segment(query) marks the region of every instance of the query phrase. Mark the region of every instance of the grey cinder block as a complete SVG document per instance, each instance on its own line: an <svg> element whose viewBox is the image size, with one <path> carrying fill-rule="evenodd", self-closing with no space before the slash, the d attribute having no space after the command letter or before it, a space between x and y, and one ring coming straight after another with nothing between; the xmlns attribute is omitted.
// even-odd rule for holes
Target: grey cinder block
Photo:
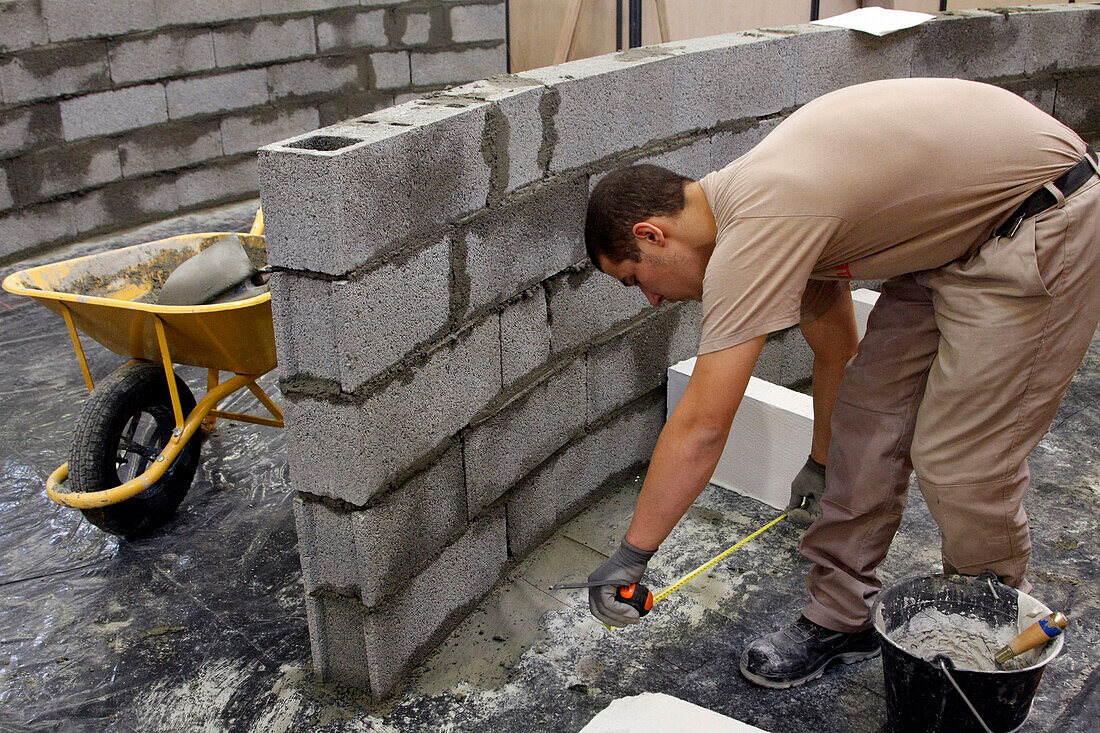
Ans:
<svg viewBox="0 0 1100 733"><path fill-rule="evenodd" d="M292 59L314 55L317 51L316 34L312 17L263 20L216 29L213 35L214 50L217 66L223 68L254 65L285 59Z"/></svg>
<svg viewBox="0 0 1100 733"><path fill-rule="evenodd" d="M357 599L333 594L320 594L306 597L306 610L313 663L316 670L325 680L336 680L341 683L366 690L370 688L370 679L367 666L364 662L368 655L367 631L364 625L366 611Z"/></svg>
<svg viewBox="0 0 1100 733"><path fill-rule="evenodd" d="M424 13L419 14L409 14L405 16L405 29L399 42L403 45L422 45L429 42L431 31L431 15Z"/></svg>
<svg viewBox="0 0 1100 733"><path fill-rule="evenodd" d="M550 353L550 331L545 290L540 286L500 312L502 375L502 380L505 387L545 363Z"/></svg>
<svg viewBox="0 0 1100 733"><path fill-rule="evenodd" d="M506 35L505 14L505 7L503 3L492 5L470 5L458 6L450 9L451 36L453 41L458 43L497 40L504 40Z"/></svg>
<svg viewBox="0 0 1100 733"><path fill-rule="evenodd" d="M60 113L64 138L69 141L94 136L107 135L166 122L168 117L164 86L160 84L149 84L93 94L60 101Z"/></svg>
<svg viewBox="0 0 1100 733"><path fill-rule="evenodd" d="M407 51L371 53L370 58L374 76L374 85L376 89L389 89L402 88L408 86L410 82L410 68L409 55Z"/></svg>
<svg viewBox="0 0 1100 733"><path fill-rule="evenodd" d="M242 160L231 160L181 173L177 179L176 186L181 207L187 208L199 205L239 199L255 193L258 187L256 159L249 157Z"/></svg>
<svg viewBox="0 0 1100 733"><path fill-rule="evenodd" d="M258 110L251 110L245 115L223 118L220 124L220 131L225 155L254 151L260 146L314 129L319 125L319 115L316 108L308 107L293 109L281 109L273 107L265 107Z"/></svg>
<svg viewBox="0 0 1100 733"><path fill-rule="evenodd" d="M585 361L580 358L504 406L496 415L469 431L464 441L465 449L467 501L471 517L476 516L560 447L585 424Z"/></svg>
<svg viewBox="0 0 1100 733"><path fill-rule="evenodd" d="M0 257L27 250L47 242L70 237L76 234L72 216L72 204L69 200L22 209L0 216Z"/></svg>
<svg viewBox="0 0 1100 733"><path fill-rule="evenodd" d="M504 43L490 48L473 48L457 51L415 52L411 53L412 85L417 86L428 86L466 82L506 72L506 48Z"/></svg>
<svg viewBox="0 0 1100 733"><path fill-rule="evenodd" d="M1055 105L1055 116L1087 139L1095 139L1096 133L1100 131L1100 73L1092 75L1061 79L1058 81Z"/></svg>
<svg viewBox="0 0 1100 733"><path fill-rule="evenodd" d="M0 4L0 52L14 52L33 46L43 45L49 41L44 18L41 16L39 0L13 0Z"/></svg>
<svg viewBox="0 0 1100 733"><path fill-rule="evenodd" d="M169 81L166 86L169 117L179 119L197 115L218 113L229 110L256 106L268 102L267 71L263 69L251 69L198 78Z"/></svg>
<svg viewBox="0 0 1100 733"><path fill-rule="evenodd" d="M270 285L279 374L281 378L307 376L324 379L337 380L339 375L336 347L336 323L331 300L331 282L307 278L288 273L276 272L271 276Z"/></svg>
<svg viewBox="0 0 1100 733"><path fill-rule="evenodd" d="M407 237L430 234L445 224L486 205L490 171L481 154L486 105L481 103L457 108L411 102L399 107L375 112L352 123L325 128L300 141L290 140L261 150L265 206L275 214L270 221L269 258L274 265L340 275L373 260ZM302 150L294 145L309 146L316 139L347 140L347 146L333 151Z"/></svg>
<svg viewBox="0 0 1100 733"><path fill-rule="evenodd" d="M450 240L445 238L402 261L387 264L353 280L334 282L331 288L337 333L340 380L344 391L351 392L398 361L414 348L442 330L449 318L450 260Z"/></svg>
<svg viewBox="0 0 1100 733"><path fill-rule="evenodd" d="M43 147L62 141L60 109L56 102L52 102L6 110L0 110L0 158L6 158L39 147Z"/></svg>
<svg viewBox="0 0 1100 733"><path fill-rule="evenodd" d="M41 10L46 23L50 40L56 42L100 36L117 36L129 32L155 29L160 22L157 15L157 6L163 4L140 0L41 0Z"/></svg>
<svg viewBox="0 0 1100 733"><path fill-rule="evenodd" d="M587 185L583 178L559 183L553 191L544 191L497 210L493 216L473 221L464 233L467 252L466 267L470 280L469 309L473 310L505 300L532 285L584 258L583 239L584 214L587 204Z"/></svg>
<svg viewBox="0 0 1100 733"><path fill-rule="evenodd" d="M368 645L366 656L370 672L370 691L376 698L387 695L404 674L452 629L458 622L501 578L507 566L506 520L502 508L473 525L459 540L445 549L427 570L422 572L384 606L367 616L365 623Z"/></svg>
<svg viewBox="0 0 1100 733"><path fill-rule="evenodd" d="M790 388L812 379L813 353L803 337L798 325L790 328L770 334L763 348L752 375L761 379Z"/></svg>
<svg viewBox="0 0 1100 733"><path fill-rule="evenodd" d="M220 126L218 120L206 120L160 125L128 134L117 144L123 173L127 177L185 167L220 157L224 154Z"/></svg>
<svg viewBox="0 0 1100 733"><path fill-rule="evenodd" d="M322 57L272 66L267 69L270 83L272 98L278 99L290 96L307 96L315 94L330 94L351 92L365 85L361 83L359 64L354 59Z"/></svg>
<svg viewBox="0 0 1100 733"><path fill-rule="evenodd" d="M125 211L134 219L146 219L177 212L179 205L175 183L170 179L156 177L131 181L123 180L72 198L74 226L79 234L109 228L117 228L119 224L119 211Z"/></svg>
<svg viewBox="0 0 1100 733"><path fill-rule="evenodd" d="M355 591L367 607L376 606L386 596L398 591L403 584L430 561L466 524L461 451L454 447L434 465L369 508L338 512L322 502L295 500L295 513L304 584L307 593L323 588Z"/></svg>
<svg viewBox="0 0 1100 733"><path fill-rule="evenodd" d="M23 51L0 63L0 86L3 90L3 101L8 104L16 104L34 100L73 94L99 91L110 86L108 71L106 46L101 40L84 43Z"/></svg>
<svg viewBox="0 0 1100 733"><path fill-rule="evenodd" d="M213 68L215 64L213 39L208 29L174 29L169 31L129 40L122 40L111 45L109 52L111 78L117 84L122 84L170 77Z"/></svg>
<svg viewBox="0 0 1100 733"><path fill-rule="evenodd" d="M288 460L294 485L312 493L362 503L412 467L423 456L433 451L465 425L498 393L500 386L499 321L493 316L430 355L427 361L359 402L348 401L335 402L309 398L294 398L288 403L286 413Z"/></svg>
<svg viewBox="0 0 1100 733"><path fill-rule="evenodd" d="M591 423L602 415L647 393L664 383L668 366L692 354L698 345L699 333L694 304L684 303L663 306L649 317L630 326L606 343L592 348L588 354L588 418Z"/></svg>
<svg viewBox="0 0 1100 733"><path fill-rule="evenodd" d="M556 352L571 348L592 340L615 325L638 315L651 306L643 294L637 287L624 288L622 284L610 276L592 268L587 267L579 271L567 273L550 281L547 288L551 324L551 336L552 348Z"/></svg>
<svg viewBox="0 0 1100 733"><path fill-rule="evenodd" d="M259 16L267 13L263 0L235 0L231 4L221 0L156 0L157 13L162 24L203 24Z"/></svg>
<svg viewBox="0 0 1100 733"><path fill-rule="evenodd" d="M119 179L122 175L117 145L109 141L94 140L50 149L22 156L13 160L10 165L11 176L16 188L16 197L23 205L48 199L59 195L89 188Z"/></svg>
<svg viewBox="0 0 1100 733"><path fill-rule="evenodd" d="M1018 17L983 11L958 11L950 16L942 16L919 27L914 35L915 45L912 61L911 75L915 77L953 77L983 80L1027 74L1031 62L1029 37L1032 26Z"/></svg>
<svg viewBox="0 0 1100 733"><path fill-rule="evenodd" d="M1030 43L1027 67L1031 72L1043 73L1097 66L1096 38L1100 31L1100 5L1077 3L1073 7L1061 6L1056 9L1028 8L1026 12L1010 13L1010 20L1014 23L1024 23L1030 26Z"/></svg>
<svg viewBox="0 0 1100 733"><path fill-rule="evenodd" d="M367 47L382 47L389 44L384 28L384 10L372 10L361 12L353 11L319 17L315 20L318 47L318 51L325 52L335 49Z"/></svg>
<svg viewBox="0 0 1100 733"><path fill-rule="evenodd" d="M15 203L8 183L8 174L1 165L0 167L0 210L11 209Z"/></svg>

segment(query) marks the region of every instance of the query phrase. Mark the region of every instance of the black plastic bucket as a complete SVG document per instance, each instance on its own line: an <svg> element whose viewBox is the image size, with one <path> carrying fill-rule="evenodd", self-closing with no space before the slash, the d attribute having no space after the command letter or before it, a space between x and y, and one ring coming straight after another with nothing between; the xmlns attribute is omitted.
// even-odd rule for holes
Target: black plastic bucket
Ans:
<svg viewBox="0 0 1100 733"><path fill-rule="evenodd" d="M973 577L937 575L911 578L894 583L880 593L872 610L873 622L881 640L888 719L893 730L899 733L938 731L986 731L979 719L994 733L1014 732L1026 721L1046 664L1062 650L1063 638L1058 636L1036 652L1034 662L1022 669L1007 671L979 671L955 669L946 656L935 657L935 662L916 657L889 637L918 613L931 608L948 615L962 614L1001 627L1022 630L1035 618L1043 617L1051 611L1033 598L999 582L990 576Z"/></svg>

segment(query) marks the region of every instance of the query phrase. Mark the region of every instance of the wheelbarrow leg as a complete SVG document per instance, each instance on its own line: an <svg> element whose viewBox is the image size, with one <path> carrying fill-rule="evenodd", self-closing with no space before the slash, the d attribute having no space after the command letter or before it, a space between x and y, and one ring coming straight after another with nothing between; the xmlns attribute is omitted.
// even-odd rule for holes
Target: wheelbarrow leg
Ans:
<svg viewBox="0 0 1100 733"><path fill-rule="evenodd" d="M217 369L208 369L207 388L208 393L215 389L219 385L220 371ZM215 415L210 414L201 422L201 427L204 432L208 434L213 431L217 419Z"/></svg>

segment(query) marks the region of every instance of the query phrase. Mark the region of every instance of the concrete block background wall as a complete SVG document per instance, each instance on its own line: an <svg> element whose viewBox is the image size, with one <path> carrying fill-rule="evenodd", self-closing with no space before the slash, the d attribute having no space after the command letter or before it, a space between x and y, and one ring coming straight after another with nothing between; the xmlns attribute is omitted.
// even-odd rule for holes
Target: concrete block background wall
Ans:
<svg viewBox="0 0 1100 733"><path fill-rule="evenodd" d="M505 0L228 0L221 2L186 0L0 0L0 263L73 238L177 212L255 196L257 189L255 152L258 146L451 85L506 72Z"/></svg>
<svg viewBox="0 0 1100 733"><path fill-rule="evenodd" d="M268 257L276 271L272 288L290 462L315 664L326 677L364 687L380 698L522 557L605 488L645 466L663 422L665 369L697 347L699 308L693 303L649 308L641 295L594 271L583 254L582 230L587 191L602 174L623 164L651 160L696 178L745 152L798 106L834 88L875 79L937 73L1002 83L1057 114L1095 141L1100 135L1098 104L1100 6L1080 3L1053 9L956 13L884 39L814 25L748 32L640 49L462 86L265 147L260 152L261 192L269 226ZM769 340L756 375L792 387L808 381L812 359L799 334L790 330Z"/></svg>

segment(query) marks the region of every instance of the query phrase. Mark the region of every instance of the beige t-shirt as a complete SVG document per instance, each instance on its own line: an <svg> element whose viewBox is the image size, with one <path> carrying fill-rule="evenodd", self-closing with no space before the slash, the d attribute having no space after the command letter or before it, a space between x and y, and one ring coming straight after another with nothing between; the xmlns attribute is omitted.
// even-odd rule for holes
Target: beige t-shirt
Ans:
<svg viewBox="0 0 1100 733"><path fill-rule="evenodd" d="M714 213L718 229L716 247L704 273L701 354L733 346L764 334L814 319L826 311L849 279L883 279L944 265L978 248L1028 195L1082 159L1087 146L1073 131L1016 95L990 85L953 79L901 79L865 83L826 94L796 111L750 152L699 181Z"/></svg>

